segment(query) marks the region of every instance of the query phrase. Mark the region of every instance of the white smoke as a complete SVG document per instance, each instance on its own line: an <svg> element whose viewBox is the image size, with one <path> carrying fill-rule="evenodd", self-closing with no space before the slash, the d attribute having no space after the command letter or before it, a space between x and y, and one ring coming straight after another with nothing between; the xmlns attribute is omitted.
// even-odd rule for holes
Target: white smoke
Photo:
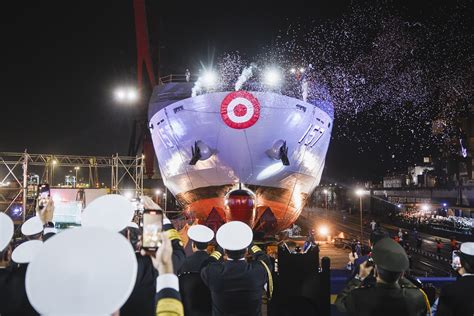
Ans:
<svg viewBox="0 0 474 316"><path fill-rule="evenodd" d="M304 102L308 101L307 100L308 94L308 83L306 79L303 79L302 82L302 97Z"/></svg>
<svg viewBox="0 0 474 316"><path fill-rule="evenodd" d="M203 87L202 82L203 80L201 75L195 83L192 89L192 95L190 96L194 97L198 95L197 94L201 92Z"/></svg>
<svg viewBox="0 0 474 316"><path fill-rule="evenodd" d="M248 67L244 68L235 85L235 89L236 91L240 90L245 82L252 77L253 73L253 69L257 67L256 66L255 64L252 64Z"/></svg>

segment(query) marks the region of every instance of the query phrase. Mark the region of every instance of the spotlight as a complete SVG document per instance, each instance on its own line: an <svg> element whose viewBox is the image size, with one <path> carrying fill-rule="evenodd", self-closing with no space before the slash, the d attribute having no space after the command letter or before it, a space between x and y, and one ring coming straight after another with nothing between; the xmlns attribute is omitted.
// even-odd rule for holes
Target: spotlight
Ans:
<svg viewBox="0 0 474 316"><path fill-rule="evenodd" d="M290 71L290 73L295 74L296 73L296 69L295 68L291 68Z"/></svg>
<svg viewBox="0 0 474 316"><path fill-rule="evenodd" d="M281 79L281 75L279 71L277 69L271 68L273 69L268 69L264 72L263 79L264 83L269 86L276 86L280 83Z"/></svg>
<svg viewBox="0 0 474 316"><path fill-rule="evenodd" d="M319 231L320 235L327 236L329 232L329 230L327 226L321 226L319 229Z"/></svg>
<svg viewBox="0 0 474 316"><path fill-rule="evenodd" d="M133 87L118 87L114 92L115 100L121 103L133 103L137 101L139 97L139 94L137 90Z"/></svg>
<svg viewBox="0 0 474 316"><path fill-rule="evenodd" d="M306 72L305 71L305 68L301 68L298 70L302 73Z"/></svg>
<svg viewBox="0 0 474 316"><path fill-rule="evenodd" d="M138 94L136 90L132 88L129 88L127 92L127 99L129 102L133 102L137 100L138 98Z"/></svg>
<svg viewBox="0 0 474 316"><path fill-rule="evenodd" d="M117 101L124 101L126 97L126 92L122 88L118 88L117 90L116 88L114 95L115 93L115 97Z"/></svg>
<svg viewBox="0 0 474 316"><path fill-rule="evenodd" d="M206 87L210 88L214 86L216 84L217 80L217 76L216 72L210 70L206 70L208 71L205 71L202 77L203 82Z"/></svg>

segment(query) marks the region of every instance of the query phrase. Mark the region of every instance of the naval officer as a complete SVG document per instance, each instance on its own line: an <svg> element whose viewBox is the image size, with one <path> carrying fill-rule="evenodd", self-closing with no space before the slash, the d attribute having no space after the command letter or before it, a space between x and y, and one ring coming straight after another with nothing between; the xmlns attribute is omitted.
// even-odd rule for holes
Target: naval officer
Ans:
<svg viewBox="0 0 474 316"><path fill-rule="evenodd" d="M202 267L204 263L208 261L209 257L207 250L208 244L214 237L214 232L209 228L203 225L194 225L189 228L187 233L189 238L192 243L192 248L193 254L187 257L184 262L178 274L193 272L200 272Z"/></svg>
<svg viewBox="0 0 474 316"><path fill-rule="evenodd" d="M209 290L202 280L200 274L202 267L208 263L209 259L209 255L207 251L208 244L214 237L214 232L209 228L203 225L194 225L189 228L187 233L192 245L193 254L186 258L179 272L179 282L181 291L181 295L184 307L185 315L196 316L204 316L211 315L212 311L212 306L211 295Z"/></svg>
<svg viewBox="0 0 474 316"><path fill-rule="evenodd" d="M271 263L269 257L257 246L252 244L253 234L251 228L245 223L238 221L232 221L221 226L216 235L216 240L220 247L224 249L228 260L222 261L223 251L218 249L212 253L209 260L209 264L204 267L201 272L201 276L204 282L210 289L212 298L212 315L244 315L248 316L257 315L261 315L262 294L266 294L270 299L273 289L273 283L271 273ZM253 260L247 262L245 257L249 250Z"/></svg>

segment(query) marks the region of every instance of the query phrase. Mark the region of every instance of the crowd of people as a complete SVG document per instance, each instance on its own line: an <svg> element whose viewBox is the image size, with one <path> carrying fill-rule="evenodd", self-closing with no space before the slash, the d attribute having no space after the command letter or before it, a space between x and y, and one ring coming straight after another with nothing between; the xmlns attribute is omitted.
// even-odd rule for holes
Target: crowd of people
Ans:
<svg viewBox="0 0 474 316"><path fill-rule="evenodd" d="M437 233L457 234L469 236L470 235L474 235L474 218L470 218L454 216L444 216L428 214L420 212L404 212L397 214L396 219L407 226L419 228L417 229L434 233L439 232Z"/></svg>
<svg viewBox="0 0 474 316"><path fill-rule="evenodd" d="M432 316L455 315L474 315L474 242L468 242L461 244L460 250L454 250L459 259L459 264L453 266L458 275L457 281L442 288L438 299L433 292L426 294L421 283L409 275L410 261L409 256L403 246L404 232L400 229L400 241L391 238L387 232L380 228L372 230L368 247L357 243L349 255L352 268L351 278L347 285L338 295L335 303L339 311L355 315L428 315Z"/></svg>
<svg viewBox="0 0 474 316"><path fill-rule="evenodd" d="M320 284L317 275L319 268L319 251L313 236L309 235L302 249L293 242L282 242L278 248L278 256L271 255L254 243L252 229L244 222L234 221L222 225L216 232L203 225L193 224L186 232L193 253L187 255L180 234L164 215L160 237L161 245L153 252L142 247L141 224L133 222L136 211L127 199L118 195L106 195L91 202L82 213L82 227L56 232L53 222L54 204L51 199L21 226L21 241L12 241L14 224L7 215L0 213L0 315L169 315L262 315L265 305L269 315L324 315L324 309L315 306ZM369 247L360 246L359 255L353 262L354 269L351 280L337 298L336 305L340 311L355 315L426 315L433 310L426 295L415 282L405 277L404 273L408 268L408 259L403 248L374 224ZM463 243L459 249L460 264L458 268L460 279L442 290L436 303L437 315L472 315L474 311L474 243ZM144 209L162 211L149 197L141 197ZM278 277L277 263L283 267Z"/></svg>

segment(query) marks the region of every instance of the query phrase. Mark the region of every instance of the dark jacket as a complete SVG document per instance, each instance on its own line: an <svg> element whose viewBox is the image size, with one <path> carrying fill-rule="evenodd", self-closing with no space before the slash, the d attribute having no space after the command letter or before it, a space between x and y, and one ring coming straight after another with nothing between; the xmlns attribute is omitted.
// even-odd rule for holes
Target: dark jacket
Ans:
<svg viewBox="0 0 474 316"><path fill-rule="evenodd" d="M207 316L212 314L212 303L210 291L201 278L200 274L201 270L209 261L209 254L205 251L198 251L187 257L179 272L179 279L180 291L184 308L185 315L190 316Z"/></svg>
<svg viewBox="0 0 474 316"><path fill-rule="evenodd" d="M204 282L210 288L212 299L212 316L223 315L229 316L232 315L243 315L248 316L257 315L261 315L262 296L264 293L264 286L268 281L271 288L268 273L266 267L272 270L270 261L268 256L257 247L252 246L253 260L249 262L242 260L225 261L225 262L214 260L212 258L218 259L222 258L216 258L215 253L211 255L211 262L201 270L201 276ZM265 262L266 268L264 265L261 261Z"/></svg>
<svg viewBox="0 0 474 316"><path fill-rule="evenodd" d="M137 279L133 290L127 301L122 307L120 311L120 316L133 316L137 315L150 316L155 314L156 279L158 275L158 271L154 267L151 260L148 256L143 256L136 254L138 266L137 269ZM167 233L169 238L171 239L173 251L172 258L175 275L182 265L185 258L183 246L178 233L171 224L166 224L162 227Z"/></svg>
<svg viewBox="0 0 474 316"><path fill-rule="evenodd" d="M28 316L39 315L31 305L26 294L25 283L25 279L27 267L27 264L17 265L15 264L5 269L0 270L0 296L2 296L0 307L0 314L3 316L17 315Z"/></svg>
<svg viewBox="0 0 474 316"><path fill-rule="evenodd" d="M374 286L362 287L361 281L353 278L342 291L338 295L335 303L339 311L348 313L350 315L370 315L397 316L401 315L406 316L417 316L426 315L427 311L427 306L422 291L407 280L396 284L384 284L378 283Z"/></svg>
<svg viewBox="0 0 474 316"><path fill-rule="evenodd" d="M470 316L474 315L474 275L470 275L459 278L455 283L444 286L441 291L439 299L438 308L436 315L439 316L453 315L460 316L468 315Z"/></svg>
<svg viewBox="0 0 474 316"><path fill-rule="evenodd" d="M122 307L120 311L120 315L139 315L150 316L155 314L156 279L158 276L158 272L154 267L149 256L141 256L140 254L136 254L137 261L138 265L137 270L137 279L133 290L130 296L126 302Z"/></svg>
<svg viewBox="0 0 474 316"><path fill-rule="evenodd" d="M185 259L183 264L180 269L179 268L178 274L180 274L188 272L199 272L200 274L201 269L206 262L207 262L209 258L209 254L205 251L196 251Z"/></svg>

